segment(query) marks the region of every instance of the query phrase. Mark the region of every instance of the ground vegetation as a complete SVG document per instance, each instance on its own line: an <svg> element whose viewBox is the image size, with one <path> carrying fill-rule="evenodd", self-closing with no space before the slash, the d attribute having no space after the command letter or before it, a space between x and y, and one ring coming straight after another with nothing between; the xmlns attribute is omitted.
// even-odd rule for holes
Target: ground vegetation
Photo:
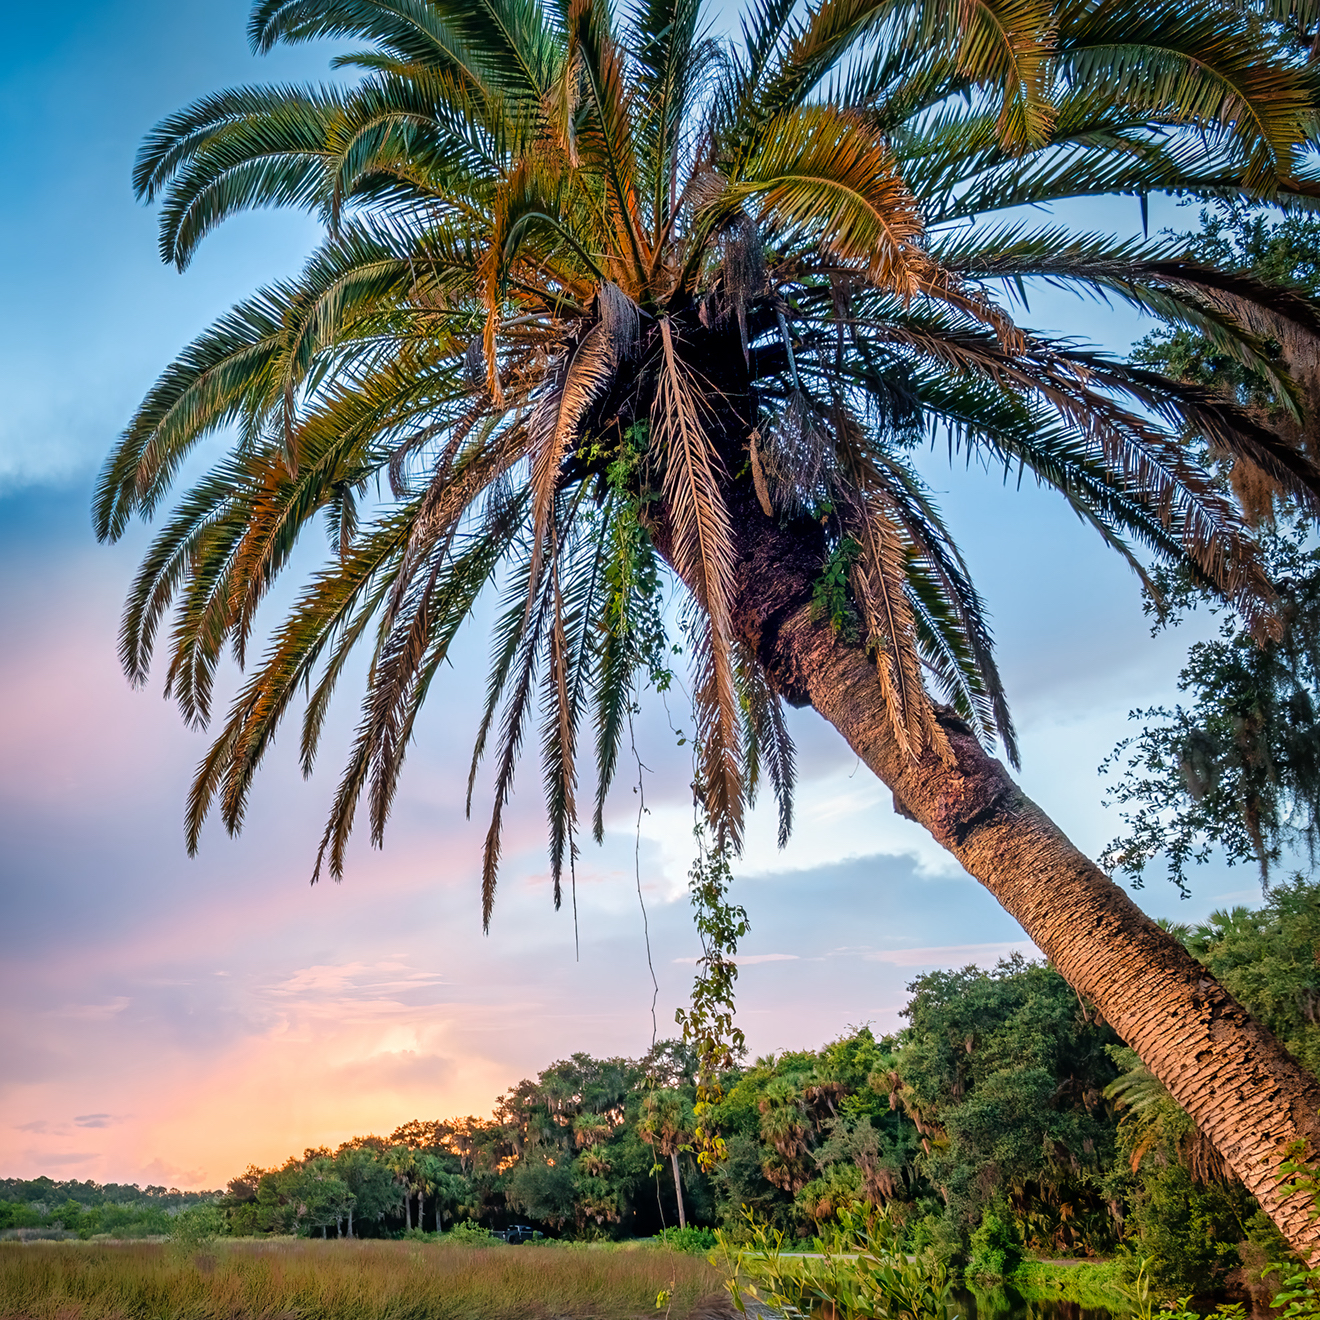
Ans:
<svg viewBox="0 0 1320 1320"><path fill-rule="evenodd" d="M135 1320L141 1316L300 1316L315 1320L392 1320L401 1315L423 1315L436 1320L656 1320L667 1313L677 1320L699 1313L697 1303L720 1293L722 1277L700 1257L667 1251L595 1252L536 1247L500 1248L445 1244L443 1248L414 1243L364 1242L323 1243L282 1240L266 1243L221 1242L204 1251L182 1254L163 1244L111 1247L54 1243L40 1248L0 1245L0 1315L28 1320ZM708 1320L727 1312L722 1303L717 1311L706 1308Z"/></svg>
<svg viewBox="0 0 1320 1320"><path fill-rule="evenodd" d="M712 1169L701 1167L688 1119L698 1090L697 1060L682 1042L664 1043L635 1060L577 1054L508 1089L489 1118L413 1120L390 1133L308 1151L272 1169L250 1168L208 1201L217 1218L181 1227L175 1236L441 1239L479 1244L513 1223L529 1223L550 1239L577 1243L655 1240L700 1254L715 1246L714 1229L734 1244L771 1233L795 1250L850 1226L875 1236L878 1215L905 1250L984 1288L1013 1280L1043 1290L1081 1287L1082 1275L1050 1276L1042 1261L1110 1262L1085 1276L1097 1289L1143 1270L1159 1296L1261 1289L1260 1272L1270 1260L1289 1261L1289 1247L1201 1130L1089 1003L1048 965L1014 956L992 967L930 972L912 981L902 1030L884 1037L862 1026L819 1048L741 1060L720 1077L722 1097L710 1114L726 1141L727 1157ZM1320 885L1297 879L1277 886L1258 908L1215 913L1201 926L1172 933L1306 1061L1315 1057ZM93 1201L95 1184L4 1183L34 1225L53 1224L67 1188ZM681 1187L688 1226L680 1227L677 1193ZM76 1229L83 1238L97 1235L90 1220ZM175 1193L176 1208L203 1198Z"/></svg>

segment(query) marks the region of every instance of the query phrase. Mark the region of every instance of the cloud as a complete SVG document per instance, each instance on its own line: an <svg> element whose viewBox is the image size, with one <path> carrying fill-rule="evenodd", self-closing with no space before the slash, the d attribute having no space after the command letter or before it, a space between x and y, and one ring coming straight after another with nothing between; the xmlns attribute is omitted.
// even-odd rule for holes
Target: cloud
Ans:
<svg viewBox="0 0 1320 1320"><path fill-rule="evenodd" d="M105 1128L115 1121L110 1114L102 1113L96 1113L87 1115L75 1116L74 1121L75 1125L81 1128Z"/></svg>
<svg viewBox="0 0 1320 1320"><path fill-rule="evenodd" d="M443 1087L453 1080L457 1071L455 1061L451 1058L409 1050L381 1053L340 1066L334 1070L335 1077L347 1085L378 1090L409 1090L419 1087Z"/></svg>
<svg viewBox="0 0 1320 1320"><path fill-rule="evenodd" d="M206 1178L204 1170L187 1168L164 1161L158 1157L143 1166L135 1180L141 1185L165 1185L174 1187L195 1188Z"/></svg>
<svg viewBox="0 0 1320 1320"><path fill-rule="evenodd" d="M55 1011L55 1016L73 1019L100 1021L111 1019L124 1011L132 1000L126 996L120 996L104 1003L76 1004L66 1005Z"/></svg>
<svg viewBox="0 0 1320 1320"><path fill-rule="evenodd" d="M100 1152L52 1152L43 1150L38 1152L28 1152L29 1160L35 1158L38 1163L46 1167L61 1168L68 1166L87 1163L98 1158Z"/></svg>
<svg viewBox="0 0 1320 1320"><path fill-rule="evenodd" d="M795 961L800 960L800 955L785 953L766 953L751 955L740 955L733 960L740 967L769 963ZM696 965L700 959L696 957L678 957L671 960L674 965Z"/></svg>
<svg viewBox="0 0 1320 1320"><path fill-rule="evenodd" d="M1028 958L1043 956L1030 940L1013 941L873 951L862 955L868 961L887 963L903 967L961 967L972 964L986 967L1017 952Z"/></svg>
<svg viewBox="0 0 1320 1320"><path fill-rule="evenodd" d="M445 977L435 973L411 969L406 961L393 960L374 963L355 962L338 965L318 965L304 968L268 986L266 991L273 996L306 999L349 996L356 1000L395 999L404 994L451 984Z"/></svg>

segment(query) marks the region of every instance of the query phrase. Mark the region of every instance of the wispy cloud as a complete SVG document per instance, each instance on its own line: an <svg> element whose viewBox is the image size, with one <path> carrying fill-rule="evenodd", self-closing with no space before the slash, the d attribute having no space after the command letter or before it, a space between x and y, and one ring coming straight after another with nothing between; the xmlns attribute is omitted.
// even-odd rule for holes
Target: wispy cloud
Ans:
<svg viewBox="0 0 1320 1320"><path fill-rule="evenodd" d="M787 953L765 953L752 955L740 955L732 960L738 966L751 966L770 963L800 961L800 955ZM670 961L675 965L694 966L700 961L696 956L675 958Z"/></svg>
<svg viewBox="0 0 1320 1320"><path fill-rule="evenodd" d="M1035 945L1029 940L1010 941L900 949L876 950L861 955L868 961L887 963L902 967L960 967L972 964L983 967L989 967L1002 958L1018 953L1029 958L1041 956Z"/></svg>

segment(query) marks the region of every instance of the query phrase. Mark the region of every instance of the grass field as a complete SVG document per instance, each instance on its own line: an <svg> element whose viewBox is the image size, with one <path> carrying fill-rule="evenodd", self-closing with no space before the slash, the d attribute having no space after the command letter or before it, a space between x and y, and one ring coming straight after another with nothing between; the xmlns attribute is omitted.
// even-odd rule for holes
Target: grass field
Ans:
<svg viewBox="0 0 1320 1320"><path fill-rule="evenodd" d="M660 1248L600 1251L557 1247L471 1247L443 1244L307 1240L274 1242L236 1241L189 1253L167 1244L33 1243L0 1245L0 1320L515 1320L658 1320L667 1313L656 1297L670 1291L669 1320L687 1320L700 1300L721 1291L721 1276L701 1258Z"/></svg>

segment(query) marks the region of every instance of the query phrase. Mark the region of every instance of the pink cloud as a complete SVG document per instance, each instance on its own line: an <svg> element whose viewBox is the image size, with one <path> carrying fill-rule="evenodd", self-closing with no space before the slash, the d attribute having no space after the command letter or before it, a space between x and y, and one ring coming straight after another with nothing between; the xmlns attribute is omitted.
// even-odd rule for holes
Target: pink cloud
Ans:
<svg viewBox="0 0 1320 1320"><path fill-rule="evenodd" d="M988 968L1002 958L1018 952L1029 958L1041 957L1035 945L1029 940L1012 941L873 951L862 955L869 961L893 964L902 967L960 967L970 964Z"/></svg>

